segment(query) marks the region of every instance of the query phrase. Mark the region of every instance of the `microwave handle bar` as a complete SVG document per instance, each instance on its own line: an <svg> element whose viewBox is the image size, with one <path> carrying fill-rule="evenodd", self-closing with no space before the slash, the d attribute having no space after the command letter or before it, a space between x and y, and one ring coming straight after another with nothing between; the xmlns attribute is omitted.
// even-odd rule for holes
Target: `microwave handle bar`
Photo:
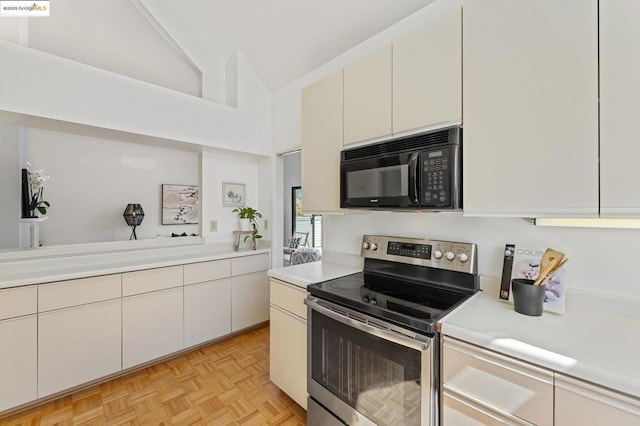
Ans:
<svg viewBox="0 0 640 426"><path fill-rule="evenodd" d="M411 200L411 202L417 206L419 204L418 189L418 167L419 153L413 153L409 159L409 197Z"/></svg>

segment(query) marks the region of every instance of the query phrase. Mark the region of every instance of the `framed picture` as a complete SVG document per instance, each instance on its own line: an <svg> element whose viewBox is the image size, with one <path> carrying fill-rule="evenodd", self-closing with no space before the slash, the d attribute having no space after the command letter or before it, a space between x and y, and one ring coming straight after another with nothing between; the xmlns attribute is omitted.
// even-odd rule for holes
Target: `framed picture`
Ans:
<svg viewBox="0 0 640 426"><path fill-rule="evenodd" d="M191 185L184 185L162 184L162 225L185 224L199 224L199 187Z"/></svg>
<svg viewBox="0 0 640 426"><path fill-rule="evenodd" d="M232 207L244 207L246 202L245 197L245 184L241 183L236 183L222 182L222 205Z"/></svg>

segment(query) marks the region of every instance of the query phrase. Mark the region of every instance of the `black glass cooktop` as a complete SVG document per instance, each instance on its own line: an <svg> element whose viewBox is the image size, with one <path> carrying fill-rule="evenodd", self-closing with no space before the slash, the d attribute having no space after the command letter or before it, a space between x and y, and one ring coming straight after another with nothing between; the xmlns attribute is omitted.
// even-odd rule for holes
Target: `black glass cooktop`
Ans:
<svg viewBox="0 0 640 426"><path fill-rule="evenodd" d="M418 332L431 334L435 333L435 325L440 318L472 294L453 290L448 285L448 281L454 278L461 279L457 275L444 274L440 271L422 267L409 268L405 264L400 273L395 271L389 275L388 271L394 265L385 265L378 262L373 266L383 266L375 271L366 271L311 285L307 287L312 296L331 301L411 329Z"/></svg>

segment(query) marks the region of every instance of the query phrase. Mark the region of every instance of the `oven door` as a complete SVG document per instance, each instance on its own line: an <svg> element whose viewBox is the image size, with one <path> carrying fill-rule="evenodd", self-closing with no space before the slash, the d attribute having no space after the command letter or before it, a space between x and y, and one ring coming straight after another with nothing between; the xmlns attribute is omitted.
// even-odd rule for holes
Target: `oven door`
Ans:
<svg viewBox="0 0 640 426"><path fill-rule="evenodd" d="M417 186L420 182L418 166L419 160L419 153L402 153L366 159L343 162L341 164L341 208L356 207L371 208L369 207L394 207L415 208L419 207L419 191Z"/></svg>
<svg viewBox="0 0 640 426"><path fill-rule="evenodd" d="M331 414L345 424L372 425L435 425L437 398L435 387L437 377L434 371L433 338L419 335L352 310L310 296L306 301L308 309L308 390L310 401L315 403L309 405L308 418L318 418Z"/></svg>

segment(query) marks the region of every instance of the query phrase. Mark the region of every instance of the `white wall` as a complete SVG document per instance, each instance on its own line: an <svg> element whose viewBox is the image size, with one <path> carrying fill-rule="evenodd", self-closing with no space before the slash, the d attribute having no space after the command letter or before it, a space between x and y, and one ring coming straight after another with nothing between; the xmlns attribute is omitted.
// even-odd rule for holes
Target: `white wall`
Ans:
<svg viewBox="0 0 640 426"><path fill-rule="evenodd" d="M203 235L207 243L215 243L230 242L234 240L233 231L240 230L236 213L232 213L233 207L222 206L222 182L245 183L245 191L246 205L255 208L263 214L263 219L269 220L272 206L270 200L271 176L263 170L269 157L262 157L217 151L208 150L202 153L202 188L204 188L202 196L203 221ZM259 224L261 233L265 240L269 240L270 232L265 230L262 221ZM217 222L218 231L210 232L210 223L213 219Z"/></svg>
<svg viewBox="0 0 640 426"><path fill-rule="evenodd" d="M0 122L0 201L0 244L0 249L4 249L15 248L19 246L19 231L18 220L21 214L20 208L21 192L21 172L19 162L19 131L18 127L10 125L4 125Z"/></svg>
<svg viewBox="0 0 640 426"><path fill-rule="evenodd" d="M169 236L173 233L199 233L199 225L161 225L161 184L197 185L199 178L199 154L195 152L116 141L36 129L29 129L27 133L28 157L34 169L43 168L51 177L44 188L44 199L51 203L48 220L39 226L42 245L50 245L119 240L128 240L131 231L122 215L127 203L141 203L146 216L136 231L139 239Z"/></svg>
<svg viewBox="0 0 640 426"><path fill-rule="evenodd" d="M491 218L463 217L461 213L409 213L371 212L371 213L337 216L323 215L324 242L323 249L359 255L363 233L469 242L478 244L480 274L501 277L504 247L507 243L544 249L550 247L563 251L571 260L567 265L568 286L577 289L635 297L640 297L640 270L636 267L637 246L640 236L639 230L538 227L530 225L526 219L508 218Z"/></svg>
<svg viewBox="0 0 640 426"><path fill-rule="evenodd" d="M50 16L46 18L28 20L29 47L106 70L199 97L201 91L201 73L173 48L137 9L131 0L112 0L100 2L88 2L81 0L56 0L51 6ZM3 18L1 25L7 20L17 20L21 18Z"/></svg>

